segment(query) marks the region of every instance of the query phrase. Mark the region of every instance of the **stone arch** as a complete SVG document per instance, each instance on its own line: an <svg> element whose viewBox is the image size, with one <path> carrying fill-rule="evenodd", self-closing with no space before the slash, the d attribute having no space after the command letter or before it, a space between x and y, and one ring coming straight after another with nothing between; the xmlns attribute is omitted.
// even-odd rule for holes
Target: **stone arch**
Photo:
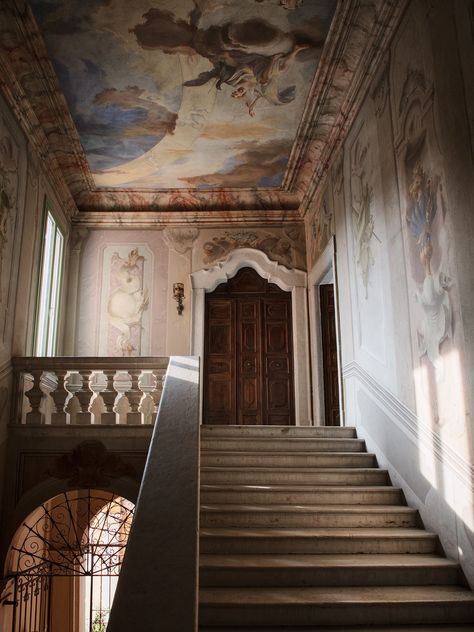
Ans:
<svg viewBox="0 0 474 632"><path fill-rule="evenodd" d="M212 291L220 284L235 276L240 269L247 267L254 269L259 275L284 290L292 292L292 305L294 360L295 416L297 425L312 425L311 408L307 295L307 273L297 269L291 270L269 259L267 255L261 251L249 248L233 250L223 261L210 268L199 270L191 274L192 298L192 337L191 342L192 354L203 357L204 349L204 324L205 294Z"/></svg>

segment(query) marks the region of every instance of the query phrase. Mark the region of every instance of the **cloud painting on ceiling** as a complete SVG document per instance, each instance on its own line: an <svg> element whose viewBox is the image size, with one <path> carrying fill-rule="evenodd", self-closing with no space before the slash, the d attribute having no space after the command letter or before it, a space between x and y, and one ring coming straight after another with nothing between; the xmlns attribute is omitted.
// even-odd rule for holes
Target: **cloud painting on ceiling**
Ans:
<svg viewBox="0 0 474 632"><path fill-rule="evenodd" d="M97 187L122 189L191 188L199 189L277 187L281 185L302 112L336 5L335 0L131 0L32 0L32 6L86 154Z"/></svg>

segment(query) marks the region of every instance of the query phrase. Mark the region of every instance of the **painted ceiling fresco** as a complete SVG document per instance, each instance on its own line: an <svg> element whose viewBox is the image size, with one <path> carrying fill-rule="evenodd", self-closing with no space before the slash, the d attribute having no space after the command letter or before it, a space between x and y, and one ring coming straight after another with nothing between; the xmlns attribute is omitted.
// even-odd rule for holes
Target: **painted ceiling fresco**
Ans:
<svg viewBox="0 0 474 632"><path fill-rule="evenodd" d="M108 189L195 189L280 187L311 84L336 5L335 0L32 0L31 4L83 146L96 187Z"/></svg>

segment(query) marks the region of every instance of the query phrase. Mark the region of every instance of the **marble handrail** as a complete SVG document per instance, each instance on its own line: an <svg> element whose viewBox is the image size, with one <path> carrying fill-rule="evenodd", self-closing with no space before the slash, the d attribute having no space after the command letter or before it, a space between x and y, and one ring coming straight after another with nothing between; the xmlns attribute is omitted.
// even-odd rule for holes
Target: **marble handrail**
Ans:
<svg viewBox="0 0 474 632"><path fill-rule="evenodd" d="M151 442L127 547L106 632L121 632L128 630L179 632L197 632L199 494L199 452L200 448L199 403L199 359L195 357L171 357Z"/></svg>
<svg viewBox="0 0 474 632"><path fill-rule="evenodd" d="M129 357L125 358L105 357L16 357L12 359L17 392L17 398L13 418L15 424L90 425L141 424L153 424L160 399L169 357Z"/></svg>

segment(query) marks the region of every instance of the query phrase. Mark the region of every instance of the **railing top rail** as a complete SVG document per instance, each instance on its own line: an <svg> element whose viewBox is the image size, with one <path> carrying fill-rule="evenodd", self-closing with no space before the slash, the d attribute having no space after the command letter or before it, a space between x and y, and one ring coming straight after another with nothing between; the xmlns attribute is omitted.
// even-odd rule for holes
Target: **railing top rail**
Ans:
<svg viewBox="0 0 474 632"><path fill-rule="evenodd" d="M159 369L166 369L169 362L169 357L155 357L151 356L143 357L96 357L57 356L53 357L16 357L12 358L13 367L15 371L25 371L37 369L48 369L53 370L56 368L101 370L102 369L146 369L150 370Z"/></svg>

